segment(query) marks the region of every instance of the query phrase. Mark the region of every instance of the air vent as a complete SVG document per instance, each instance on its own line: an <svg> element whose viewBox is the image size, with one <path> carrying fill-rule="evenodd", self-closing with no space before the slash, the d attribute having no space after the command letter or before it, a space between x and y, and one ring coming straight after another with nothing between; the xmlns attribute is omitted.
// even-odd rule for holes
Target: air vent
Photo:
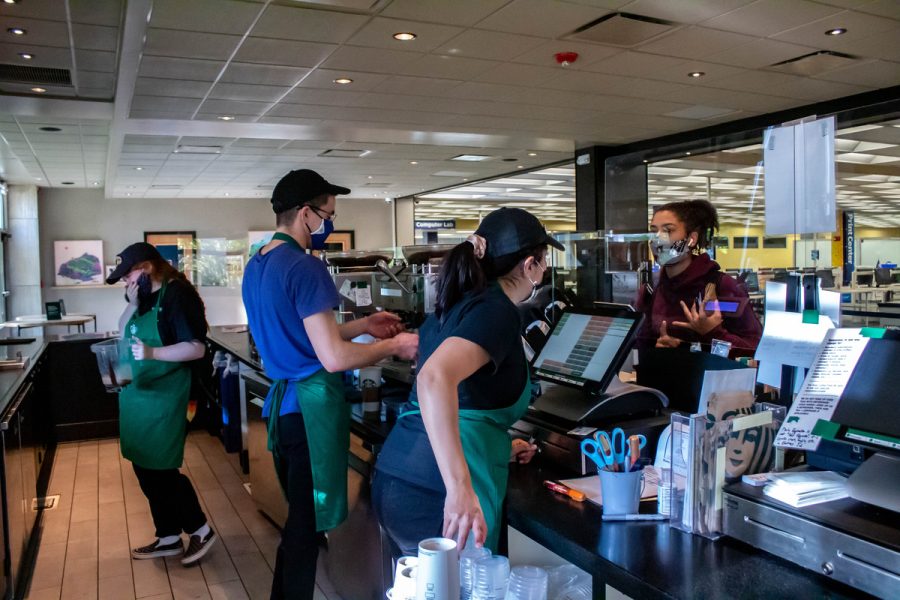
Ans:
<svg viewBox="0 0 900 600"><path fill-rule="evenodd" d="M606 15L582 26L569 35L568 39L582 40L625 47L635 46L672 30L678 24L658 19L622 12Z"/></svg>
<svg viewBox="0 0 900 600"><path fill-rule="evenodd" d="M72 86L70 71L65 69L50 68L5 64L0 64L0 81L11 83L22 83L64 86Z"/></svg>
<svg viewBox="0 0 900 600"><path fill-rule="evenodd" d="M179 185L155 184L150 186L150 189L159 190L178 190L183 188L183 185Z"/></svg>
<svg viewBox="0 0 900 600"><path fill-rule="evenodd" d="M223 147L218 145L214 146L186 145L179 145L175 151L175 153L194 154L221 154Z"/></svg>
<svg viewBox="0 0 900 600"><path fill-rule="evenodd" d="M386 188L391 186L393 184L389 183L367 182L369 183L365 183L362 187L369 188Z"/></svg>
<svg viewBox="0 0 900 600"><path fill-rule="evenodd" d="M819 51L770 65L767 69L804 76L814 76L832 70L848 66L857 61L857 57L837 52L827 51Z"/></svg>
<svg viewBox="0 0 900 600"><path fill-rule="evenodd" d="M319 157L338 158L361 158L370 152L366 150L340 149L328 149L318 154Z"/></svg>

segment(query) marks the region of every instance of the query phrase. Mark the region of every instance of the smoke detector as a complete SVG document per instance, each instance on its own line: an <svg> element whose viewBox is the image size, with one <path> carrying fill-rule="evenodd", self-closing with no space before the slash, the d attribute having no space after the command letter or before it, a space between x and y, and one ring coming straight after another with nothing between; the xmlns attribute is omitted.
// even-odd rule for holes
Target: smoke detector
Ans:
<svg viewBox="0 0 900 600"><path fill-rule="evenodd" d="M561 52L555 54L555 59L558 64L563 67L567 67L573 63L577 60L579 56L577 52Z"/></svg>

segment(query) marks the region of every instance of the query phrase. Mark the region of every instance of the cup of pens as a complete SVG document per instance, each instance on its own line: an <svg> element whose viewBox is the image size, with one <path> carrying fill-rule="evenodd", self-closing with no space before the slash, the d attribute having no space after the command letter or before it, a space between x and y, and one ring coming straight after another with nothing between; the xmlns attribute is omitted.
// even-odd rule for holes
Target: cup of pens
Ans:
<svg viewBox="0 0 900 600"><path fill-rule="evenodd" d="M627 471L611 471L607 467L598 471L601 488L603 512L607 514L625 515L638 513L643 472L643 466L635 465L635 470Z"/></svg>

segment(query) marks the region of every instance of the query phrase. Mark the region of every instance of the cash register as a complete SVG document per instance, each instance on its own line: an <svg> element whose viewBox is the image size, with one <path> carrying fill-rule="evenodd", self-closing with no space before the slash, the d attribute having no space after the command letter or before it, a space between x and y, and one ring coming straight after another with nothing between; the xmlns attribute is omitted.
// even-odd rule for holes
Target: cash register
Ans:
<svg viewBox="0 0 900 600"><path fill-rule="evenodd" d="M580 440L599 428L623 427L628 433L641 433L654 442L668 421L668 415L660 415L660 410L669 404L665 395L656 390L619 381L618 373L630 350L643 317L626 306L597 304L589 308L567 307L548 335L547 342L532 362L532 372L540 382L541 393L514 429L540 442L545 456L583 473L591 470L590 461L583 461L580 451Z"/></svg>
<svg viewBox="0 0 900 600"><path fill-rule="evenodd" d="M857 448L865 460L853 469L847 481L849 498L798 508L776 501L763 494L760 488L739 483L726 487L724 493L723 527L726 534L876 596L895 597L900 589L900 414L897 410L897 390L900 385L900 340L890 338L888 331L884 339L868 339L829 419L818 421L811 433L823 439L816 452L808 452L807 463L813 463L823 444L843 444ZM812 372L824 367L816 363Z"/></svg>

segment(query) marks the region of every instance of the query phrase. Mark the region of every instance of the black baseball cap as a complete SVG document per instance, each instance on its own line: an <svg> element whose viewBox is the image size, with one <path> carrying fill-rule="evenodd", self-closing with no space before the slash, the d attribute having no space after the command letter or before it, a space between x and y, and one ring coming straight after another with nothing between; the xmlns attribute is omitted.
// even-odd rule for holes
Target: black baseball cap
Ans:
<svg viewBox="0 0 900 600"><path fill-rule="evenodd" d="M163 260L161 255L155 246L146 242L138 242L129 246L117 255L118 263L114 270L106 280L107 284L114 284L131 271L139 263L158 259Z"/></svg>
<svg viewBox="0 0 900 600"><path fill-rule="evenodd" d="M274 188L271 201L274 213L280 213L295 207L301 206L324 194L335 195L345 195L350 193L350 189L332 184L316 172L308 169L298 169L290 172L282 178Z"/></svg>
<svg viewBox="0 0 900 600"><path fill-rule="evenodd" d="M523 209L504 207L490 213L484 218L475 233L486 240L486 255L495 258L509 255L544 244L548 244L559 250L564 250L563 245L548 234L543 226L535 216Z"/></svg>

